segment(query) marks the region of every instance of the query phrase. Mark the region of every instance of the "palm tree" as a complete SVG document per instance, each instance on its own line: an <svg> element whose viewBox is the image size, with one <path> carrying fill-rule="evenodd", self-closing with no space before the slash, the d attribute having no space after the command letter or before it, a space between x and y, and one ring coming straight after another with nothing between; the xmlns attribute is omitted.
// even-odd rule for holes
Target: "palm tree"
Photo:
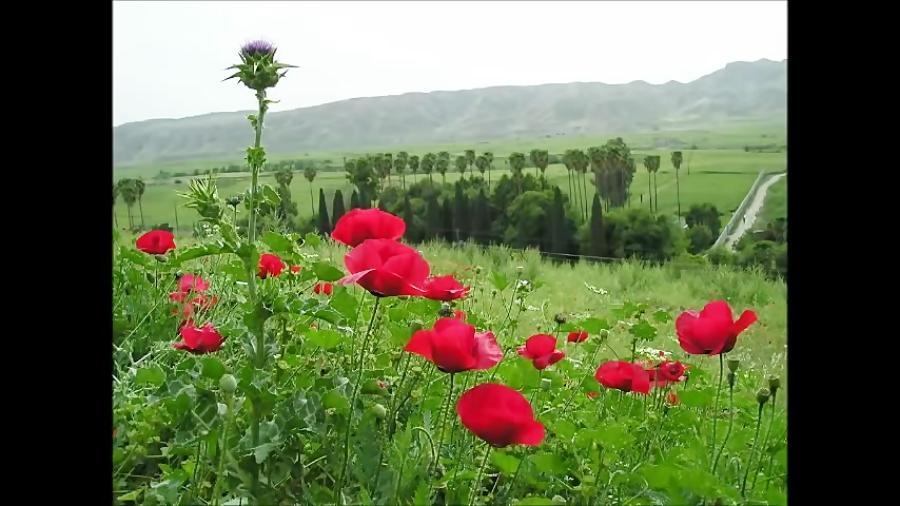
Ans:
<svg viewBox="0 0 900 506"><path fill-rule="evenodd" d="M681 218L680 199L680 194L679 171L680 167L682 163L682 151L673 151L671 155L671 161L675 169L676 179L677 210L679 219Z"/></svg>
<svg viewBox="0 0 900 506"><path fill-rule="evenodd" d="M315 167L311 164L304 167L304 177L308 180L309 184L310 199L311 211L311 216L316 217L316 212L314 204L313 186L313 182L317 175L317 171Z"/></svg>
<svg viewBox="0 0 900 506"><path fill-rule="evenodd" d="M465 157L470 173L472 173L472 167L475 161L475 151L470 149L469 150L465 150Z"/></svg>
<svg viewBox="0 0 900 506"><path fill-rule="evenodd" d="M393 161L391 153L384 153L382 160L383 168L384 172L386 172L389 186L391 183L391 174L393 166Z"/></svg>
<svg viewBox="0 0 900 506"><path fill-rule="evenodd" d="M652 184L653 164L651 155L648 155L643 158L643 163L648 173L648 200L651 213L655 212L654 211L653 203Z"/></svg>
<svg viewBox="0 0 900 506"><path fill-rule="evenodd" d="M426 153L422 158L420 162L420 166L423 173L428 175L431 183L433 184L433 178L432 173L434 169L436 161L436 156L432 153Z"/></svg>
<svg viewBox="0 0 900 506"><path fill-rule="evenodd" d="M413 185L416 181L415 177L417 173L419 168L420 160L418 155L411 155L408 160L408 164L411 172L413 176Z"/></svg>
<svg viewBox="0 0 900 506"><path fill-rule="evenodd" d="M465 180L465 174L467 166L467 160L465 156L456 156L455 163L456 169L460 172L461 176L460 180Z"/></svg>
<svg viewBox="0 0 900 506"><path fill-rule="evenodd" d="M401 182L401 186L405 192L405 172L408 161L408 153L404 151L400 151L394 159L393 166L395 172L400 176Z"/></svg>
<svg viewBox="0 0 900 506"><path fill-rule="evenodd" d="M491 182L491 171L493 167L493 161L494 157L492 152L484 152L483 156L484 156L487 161L488 186L490 192Z"/></svg>
<svg viewBox="0 0 900 506"><path fill-rule="evenodd" d="M525 158L524 154L517 152L509 154L508 162L514 178L517 182L518 193L521 194L522 190L521 181L523 174L523 170L525 166Z"/></svg>
<svg viewBox="0 0 900 506"><path fill-rule="evenodd" d="M127 207L129 226L129 230L133 229L134 227L132 212L132 208L137 198L135 186L132 179L120 179L118 183L119 189L119 193L122 197Z"/></svg>
<svg viewBox="0 0 900 506"><path fill-rule="evenodd" d="M536 149L532 149L529 156L532 164L535 166L536 170L540 170L541 178L543 182L545 179L544 174L549 162L549 155L547 150Z"/></svg>
<svg viewBox="0 0 900 506"><path fill-rule="evenodd" d="M574 161L576 170L581 176L581 201L583 208L583 217L587 221L589 212L588 207L586 193L587 192L586 173L589 166L589 157L580 149L576 149ZM576 181L576 187L577 185L577 179Z"/></svg>
<svg viewBox="0 0 900 506"><path fill-rule="evenodd" d="M141 228L145 229L144 215L142 209L142 197L145 191L145 183L140 179L134 179L133 181L135 193L137 198L141 220Z"/></svg>
<svg viewBox="0 0 900 506"><path fill-rule="evenodd" d="M442 151L438 153L436 162L435 167L438 172L442 175L442 180L443 184L446 184L445 175L448 169L449 169L450 155L447 151Z"/></svg>
<svg viewBox="0 0 900 506"><path fill-rule="evenodd" d="M483 180L485 172L489 166L487 158L483 154L476 157L474 164L477 168L481 174Z"/></svg>

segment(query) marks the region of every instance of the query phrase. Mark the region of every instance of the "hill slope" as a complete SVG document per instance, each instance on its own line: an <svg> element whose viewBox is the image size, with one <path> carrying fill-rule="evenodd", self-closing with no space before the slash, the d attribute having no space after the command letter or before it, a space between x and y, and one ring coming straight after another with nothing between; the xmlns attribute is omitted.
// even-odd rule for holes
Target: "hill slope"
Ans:
<svg viewBox="0 0 900 506"><path fill-rule="evenodd" d="M295 153L304 149L327 150L500 138L597 133L620 133L720 124L732 121L752 119L786 121L787 61L760 60L755 62L734 62L715 72L688 83L669 82L658 86L639 81L626 84L576 83L494 87L459 91L443 91L354 99L269 114L266 119L266 147L270 154ZM217 113L179 119L161 119L130 123L114 128L114 163L118 165L239 155L252 140L245 112Z"/></svg>

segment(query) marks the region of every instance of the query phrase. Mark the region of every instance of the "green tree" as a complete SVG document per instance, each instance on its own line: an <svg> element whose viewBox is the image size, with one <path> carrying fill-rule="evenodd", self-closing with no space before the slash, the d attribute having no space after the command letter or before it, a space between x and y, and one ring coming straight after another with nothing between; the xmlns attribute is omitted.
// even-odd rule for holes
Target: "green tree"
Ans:
<svg viewBox="0 0 900 506"><path fill-rule="evenodd" d="M475 152L474 150L468 149L466 150L465 151L465 157L470 173L472 173L472 168L475 162L476 157Z"/></svg>
<svg viewBox="0 0 900 506"><path fill-rule="evenodd" d="M329 218L325 194L323 189L320 188L319 197L318 231L324 235L331 233L331 222Z"/></svg>
<svg viewBox="0 0 900 506"><path fill-rule="evenodd" d="M114 226L118 229L117 215L115 207L119 192L119 187L113 182L113 193L112 204L113 208Z"/></svg>
<svg viewBox="0 0 900 506"><path fill-rule="evenodd" d="M391 183L391 175L393 167L393 157L391 153L385 153L382 158L382 169L387 175L387 179L389 186Z"/></svg>
<svg viewBox="0 0 900 506"><path fill-rule="evenodd" d="M587 254L592 256L603 257L607 256L607 251L606 230L604 224L602 207L599 196L596 192L593 198L591 216L589 229Z"/></svg>
<svg viewBox="0 0 900 506"><path fill-rule="evenodd" d="M450 155L447 151L442 151L438 153L437 158L435 165L435 170L442 175L442 183L446 185L446 179L445 177L446 173L449 168L450 159Z"/></svg>
<svg viewBox="0 0 900 506"><path fill-rule="evenodd" d="M660 156L656 155L648 155L643 158L643 163L648 172L648 197L650 205L649 207L652 214L654 210L654 204L653 191L651 187L651 181L654 175L659 168L660 162ZM658 199L656 202L656 211L658 211Z"/></svg>
<svg viewBox="0 0 900 506"><path fill-rule="evenodd" d="M432 174L435 167L436 159L435 155L432 153L426 153L422 158L420 162L420 166L423 173L429 175L429 181L433 183L433 178Z"/></svg>
<svg viewBox="0 0 900 506"><path fill-rule="evenodd" d="M334 194L333 198L332 209L332 223L336 226L338 220L345 214L346 214L343 196L341 190L337 189Z"/></svg>
<svg viewBox="0 0 900 506"><path fill-rule="evenodd" d="M708 227L704 224L700 224L690 227L687 231L687 235L689 242L688 251L693 254L698 254L709 248L715 242L715 237Z"/></svg>
<svg viewBox="0 0 900 506"><path fill-rule="evenodd" d="M404 151L400 151L394 159L394 171L397 173L401 180L401 186L404 190L406 189L405 180L405 174L409 159L408 153Z"/></svg>
<svg viewBox="0 0 900 506"><path fill-rule="evenodd" d="M549 155L547 150L537 149L532 149L530 153L530 158L531 162L540 172L541 177L542 181L545 180L545 171L549 163Z"/></svg>
<svg viewBox="0 0 900 506"><path fill-rule="evenodd" d="M510 169L512 170L513 179L519 183L519 193L521 193L521 181L523 177L523 171L526 163L524 154L517 152L513 152L508 157Z"/></svg>
<svg viewBox="0 0 900 506"><path fill-rule="evenodd" d="M377 185L377 180L371 159L367 156L353 160L348 160L345 165L345 169L347 173L346 177L351 184L356 187L358 195L358 204L360 208L368 208L368 204L375 193Z"/></svg>
<svg viewBox="0 0 900 506"><path fill-rule="evenodd" d="M350 201L350 210L360 208L360 203L359 196L356 190L353 190L351 194Z"/></svg>
<svg viewBox="0 0 900 506"><path fill-rule="evenodd" d="M145 224L144 217L142 209L142 198L145 192L146 186L142 179L133 179L134 190L139 208L140 215L141 221L141 228L142 230L146 229Z"/></svg>
<svg viewBox="0 0 900 506"><path fill-rule="evenodd" d="M488 167L488 161L484 155L480 155L476 157L474 164L475 166L481 174L483 180L486 171Z"/></svg>
<svg viewBox="0 0 900 506"><path fill-rule="evenodd" d="M487 167L488 179L487 177L488 186L489 191L491 187L491 171L493 168L493 163L494 157L492 152L485 152L483 155L487 161Z"/></svg>
<svg viewBox="0 0 900 506"><path fill-rule="evenodd" d="M413 155L409 157L408 162L409 168L413 176L413 185L416 181L416 175L418 171L420 163L420 159L418 155Z"/></svg>
<svg viewBox="0 0 900 506"><path fill-rule="evenodd" d="M455 235L453 228L453 207L450 198L445 198L442 203L441 216L441 224L439 228L440 232L439 237L441 237L448 242L453 242Z"/></svg>
<svg viewBox="0 0 900 506"><path fill-rule="evenodd" d="M431 193L426 200L426 223L425 238L434 238L438 236L438 233L442 226L442 210L435 194Z"/></svg>
<svg viewBox="0 0 900 506"><path fill-rule="evenodd" d="M317 171L315 167L310 164L304 167L304 177L308 182L310 197L311 212L314 217L315 215L314 201L313 192L313 182L317 175Z"/></svg>
<svg viewBox="0 0 900 506"><path fill-rule="evenodd" d="M127 207L129 227L130 231L134 229L134 225L132 211L133 206L137 199L136 185L134 183L135 180L126 178L118 180L119 193L121 196Z"/></svg>
<svg viewBox="0 0 900 506"><path fill-rule="evenodd" d="M720 214L716 207L710 203L704 203L700 204L692 204L685 216L685 221L688 227L692 228L701 225L706 226L710 233L716 238L719 234L721 229Z"/></svg>
<svg viewBox="0 0 900 506"><path fill-rule="evenodd" d="M463 180L465 178L465 174L467 167L467 161L465 157L460 155L455 158L455 165L456 169L460 172L461 175L459 180Z"/></svg>
<svg viewBox="0 0 900 506"><path fill-rule="evenodd" d="M464 241L468 239L470 226L469 219L468 201L463 189L463 185L460 181L455 184L453 223L456 241Z"/></svg>
<svg viewBox="0 0 900 506"><path fill-rule="evenodd" d="M483 188L481 188L475 197L470 218L471 222L470 233L470 237L480 244L490 244L490 213L488 201ZM483 156L479 156L476 160L476 164L478 159L484 160Z"/></svg>
<svg viewBox="0 0 900 506"><path fill-rule="evenodd" d="M680 194L679 170L682 163L682 151L673 151L671 155L671 162L675 169L676 179L677 210L678 216L680 220L681 217Z"/></svg>

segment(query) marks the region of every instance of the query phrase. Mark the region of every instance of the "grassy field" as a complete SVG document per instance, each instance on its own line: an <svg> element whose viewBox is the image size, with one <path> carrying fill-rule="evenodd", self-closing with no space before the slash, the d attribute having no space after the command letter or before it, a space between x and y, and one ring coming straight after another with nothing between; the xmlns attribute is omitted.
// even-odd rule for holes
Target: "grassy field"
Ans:
<svg viewBox="0 0 900 506"><path fill-rule="evenodd" d="M454 155L461 154L467 149L473 149L480 153L486 151L494 152L496 162L515 150L526 153L534 148L548 149L551 154L562 154L566 149L602 145L615 134L562 135L533 138L518 138L453 142L429 145L393 146L375 146L351 150L311 151L282 154L269 154L268 159L275 162L287 159L329 161L332 165L341 166L343 158L352 158L366 153L407 151L411 154L421 155L428 152L447 151ZM748 145L786 145L786 128L784 124L775 124L764 122L745 121L729 123L720 127L710 125L703 128L620 134L626 143L635 150L670 149L686 149L692 145L701 150L741 150ZM114 167L114 178L127 177L143 177L146 181L157 175L160 170L171 172L192 172L196 169L203 170L218 166L232 164L245 165L242 150L229 157L198 160L172 161Z"/></svg>
<svg viewBox="0 0 900 506"><path fill-rule="evenodd" d="M784 177L770 187L767 193L763 208L758 219L756 228L762 228L768 223L780 217L787 217L787 177Z"/></svg>
<svg viewBox="0 0 900 506"><path fill-rule="evenodd" d="M707 202L714 204L723 214L722 223L726 222L741 201L760 170L773 171L786 169L786 153L760 153L719 149L690 151L685 152L680 178L681 205L683 213L693 204ZM190 178L180 178L180 185L173 182L159 183L148 181L142 205L146 225L168 223L174 227L177 209L179 232L189 232L195 220L195 214L185 209L177 192L186 190ZM320 172L312 185L313 201L310 200L310 184L297 172L291 184L292 197L302 216L309 216L318 206L318 189L324 189L330 210L333 193L340 188L348 203L352 187L347 183L344 171L334 172ZM675 214L677 206L675 174L667 150L634 150L636 154L657 154L661 156L661 167L657 177L658 183L659 207L662 212ZM648 207L647 191L648 175L643 166L639 165L632 184L632 207ZM219 194L224 197L243 192L249 185L249 176L230 175L218 178ZM560 186L563 192L568 192L567 172L562 164L548 166L546 175L551 182ZM127 227L127 208L120 199L116 205L116 218L119 228ZM491 175L492 181L509 172L502 160L496 160ZM448 171L446 179L449 184L461 176L457 171ZM273 175L263 173L260 182L275 185ZM138 205L132 211L136 223L140 223ZM593 197L593 186L588 182L588 199ZM407 175L407 185L413 181L412 175ZM392 176L393 184L398 185L400 180ZM433 174L435 181L441 181L440 175ZM528 168L526 172L533 173L536 169ZM426 177L419 173L417 180Z"/></svg>

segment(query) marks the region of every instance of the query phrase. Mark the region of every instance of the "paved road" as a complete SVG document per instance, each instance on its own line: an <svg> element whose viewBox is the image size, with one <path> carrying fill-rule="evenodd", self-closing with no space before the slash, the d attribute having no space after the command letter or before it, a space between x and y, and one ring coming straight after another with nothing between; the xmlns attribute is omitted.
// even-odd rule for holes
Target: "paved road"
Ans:
<svg viewBox="0 0 900 506"><path fill-rule="evenodd" d="M743 219L737 222L737 225L731 235L727 236L724 242L725 246L730 249L734 249L736 243L746 231L750 230L757 218L763 206L768 189L787 173L782 173L771 176L759 186L754 196L752 201L745 211Z"/></svg>

